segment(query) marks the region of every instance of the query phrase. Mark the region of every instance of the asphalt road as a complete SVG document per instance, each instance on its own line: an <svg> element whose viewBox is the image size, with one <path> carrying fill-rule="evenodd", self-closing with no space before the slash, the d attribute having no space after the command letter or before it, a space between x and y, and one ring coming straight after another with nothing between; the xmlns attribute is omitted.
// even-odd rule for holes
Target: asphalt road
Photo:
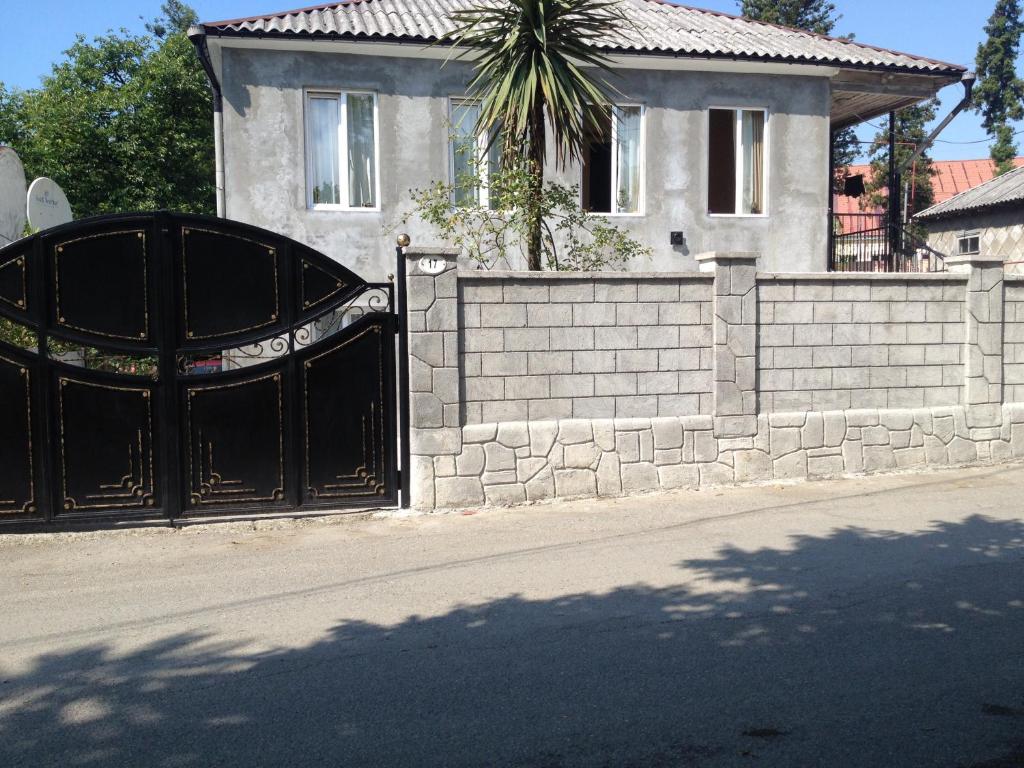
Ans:
<svg viewBox="0 0 1024 768"><path fill-rule="evenodd" d="M70 536L0 537L0 766L526 766L533 768L624 766L841 766L1003 768L1024 765L1024 468L1013 467L575 503L464 515L278 524L255 530L241 526Z"/></svg>

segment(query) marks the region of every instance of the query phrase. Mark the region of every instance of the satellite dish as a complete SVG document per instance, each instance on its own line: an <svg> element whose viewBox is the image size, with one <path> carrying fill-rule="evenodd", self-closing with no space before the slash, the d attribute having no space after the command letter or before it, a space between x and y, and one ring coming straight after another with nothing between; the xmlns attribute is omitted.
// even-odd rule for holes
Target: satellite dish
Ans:
<svg viewBox="0 0 1024 768"><path fill-rule="evenodd" d="M71 222L73 218L72 213L68 199L59 185L49 178L41 177L32 182L27 192L27 214L30 225L36 230L44 230L52 227Z"/></svg>
<svg viewBox="0 0 1024 768"><path fill-rule="evenodd" d="M22 162L13 149L0 145L0 248L20 238L24 232L26 216L26 181Z"/></svg>

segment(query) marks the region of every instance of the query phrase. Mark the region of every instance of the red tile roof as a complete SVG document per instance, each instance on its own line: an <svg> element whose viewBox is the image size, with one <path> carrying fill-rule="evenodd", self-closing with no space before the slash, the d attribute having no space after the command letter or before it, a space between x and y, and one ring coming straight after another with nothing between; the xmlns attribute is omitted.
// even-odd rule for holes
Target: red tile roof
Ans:
<svg viewBox="0 0 1024 768"><path fill-rule="evenodd" d="M972 189L994 178L994 166L990 159L972 160L933 161L934 174L932 181L935 205L963 192ZM850 221L844 223L844 231L859 231L851 226L857 219L857 214L880 214L882 209L873 207L861 208L861 202L866 202L867 198L856 198L837 194L834 199L834 212L848 217ZM869 165L850 165L850 175L864 174L866 182L870 177L871 170ZM1024 157L1017 157L1014 162L1016 168L1024 167Z"/></svg>

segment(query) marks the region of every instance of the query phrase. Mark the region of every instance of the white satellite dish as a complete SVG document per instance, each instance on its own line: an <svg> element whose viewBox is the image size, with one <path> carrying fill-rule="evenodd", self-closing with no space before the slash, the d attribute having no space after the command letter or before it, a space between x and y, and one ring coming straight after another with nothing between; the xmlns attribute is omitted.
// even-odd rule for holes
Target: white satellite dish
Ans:
<svg viewBox="0 0 1024 768"><path fill-rule="evenodd" d="M36 230L43 230L66 223L71 222L73 218L71 208L67 197L59 185L49 178L41 177L32 182L27 192L27 214L30 225Z"/></svg>
<svg viewBox="0 0 1024 768"><path fill-rule="evenodd" d="M18 239L23 235L26 218L26 180L22 163L14 150L5 146L0 146L0 248Z"/></svg>

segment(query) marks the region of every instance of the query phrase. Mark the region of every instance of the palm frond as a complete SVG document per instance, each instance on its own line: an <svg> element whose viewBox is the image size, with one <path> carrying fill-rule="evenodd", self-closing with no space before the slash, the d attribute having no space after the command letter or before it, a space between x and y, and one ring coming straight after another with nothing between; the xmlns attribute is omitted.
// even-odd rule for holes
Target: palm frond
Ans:
<svg viewBox="0 0 1024 768"><path fill-rule="evenodd" d="M623 11L623 0L485 0L481 5L453 13L456 29L445 39L461 51L454 58L471 57L474 69L468 92L481 103L478 131L492 137L503 131L507 147L534 158L546 150L546 132L542 126L533 137L530 130L540 114L545 115L555 153L556 164L561 166L582 156L589 132L599 127L600 119L591 107L609 109L618 91L611 82L611 63L598 43L632 25Z"/></svg>

